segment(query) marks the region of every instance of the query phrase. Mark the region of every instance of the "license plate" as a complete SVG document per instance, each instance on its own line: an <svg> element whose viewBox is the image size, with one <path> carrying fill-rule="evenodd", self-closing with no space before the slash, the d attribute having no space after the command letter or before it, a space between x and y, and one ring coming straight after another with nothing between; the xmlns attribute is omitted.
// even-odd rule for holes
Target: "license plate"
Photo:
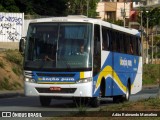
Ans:
<svg viewBox="0 0 160 120"><path fill-rule="evenodd" d="M59 87L50 87L50 90L53 91L60 91L62 89Z"/></svg>

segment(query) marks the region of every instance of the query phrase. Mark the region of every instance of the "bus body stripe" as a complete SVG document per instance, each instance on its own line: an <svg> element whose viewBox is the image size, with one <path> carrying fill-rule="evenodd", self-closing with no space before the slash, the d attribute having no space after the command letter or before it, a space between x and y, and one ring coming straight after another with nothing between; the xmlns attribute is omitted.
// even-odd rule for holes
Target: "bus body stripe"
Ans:
<svg viewBox="0 0 160 120"><path fill-rule="evenodd" d="M80 72L80 79L84 79L84 72Z"/></svg>
<svg viewBox="0 0 160 120"><path fill-rule="evenodd" d="M99 87L103 76L105 76L105 79L110 76L111 77L112 75L112 78L123 92L125 93L126 91L126 86L124 85L123 84L117 74L112 68L111 66L106 66L100 73L98 77L98 80L97 80L95 92L96 92L96 91ZM106 71L113 71L111 72L104 72Z"/></svg>

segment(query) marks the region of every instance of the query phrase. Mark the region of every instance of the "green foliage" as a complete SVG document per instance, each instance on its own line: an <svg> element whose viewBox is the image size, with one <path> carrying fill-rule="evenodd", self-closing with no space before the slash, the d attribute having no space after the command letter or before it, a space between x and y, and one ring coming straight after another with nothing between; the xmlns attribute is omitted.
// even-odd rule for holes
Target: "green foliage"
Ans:
<svg viewBox="0 0 160 120"><path fill-rule="evenodd" d="M21 84L17 82L11 83L9 83L9 79L6 77L4 77L3 80L0 80L0 90L15 90L21 88L22 88Z"/></svg>
<svg viewBox="0 0 160 120"><path fill-rule="evenodd" d="M149 85L157 84L157 78L158 80L160 73L160 69L159 71L160 67L159 69L160 65L149 64L145 64L143 67L143 83L144 85L151 84Z"/></svg>
<svg viewBox="0 0 160 120"><path fill-rule="evenodd" d="M160 35L156 35L155 37L154 35L154 39L153 44L156 46L160 47Z"/></svg>
<svg viewBox="0 0 160 120"><path fill-rule="evenodd" d="M3 68L4 68L5 64L4 65L3 61L0 61L0 67Z"/></svg>
<svg viewBox="0 0 160 120"><path fill-rule="evenodd" d="M9 80L8 78L4 77L4 79L0 81L0 87L1 91L2 89L6 89L6 90L10 89Z"/></svg>
<svg viewBox="0 0 160 120"><path fill-rule="evenodd" d="M148 22L149 28L151 28L156 25L159 25L160 23L160 8L157 7L155 8L150 9L147 13L147 9L145 8L140 8L139 11L144 11L142 13L143 27L146 27L147 25L147 19L148 17ZM138 18L138 22L141 23L140 20L141 22L141 16L139 13Z"/></svg>
<svg viewBox="0 0 160 120"><path fill-rule="evenodd" d="M64 0L0 0L0 8L1 12L7 12L5 11L12 12L23 12L28 15L40 15L45 16L43 15L48 16L60 16L65 15L65 14L67 7L66 5L68 1Z"/></svg>
<svg viewBox="0 0 160 120"><path fill-rule="evenodd" d="M1 13L2 12L8 12L6 11L10 12L8 11L15 12L19 12L19 9L16 4L15 0L6 0L8 1L4 0L1 0L0 3L1 8L0 6Z"/></svg>
<svg viewBox="0 0 160 120"><path fill-rule="evenodd" d="M8 87L9 82L7 78L3 78L5 79L2 81L0 81L0 86L1 84L0 89L4 89Z"/></svg>
<svg viewBox="0 0 160 120"><path fill-rule="evenodd" d="M26 14L27 15L33 15L50 16L58 16L75 15L86 15L87 17L87 12L88 14L88 17L96 17L97 15L96 11L97 3L100 1L98 0L6 0L0 0L0 11L3 12L22 12ZM88 7L88 12L87 11L87 5Z"/></svg>
<svg viewBox="0 0 160 120"><path fill-rule="evenodd" d="M6 59L10 61L11 62L16 63L18 65L22 65L22 57L18 51L12 50L7 50L6 53Z"/></svg>
<svg viewBox="0 0 160 120"><path fill-rule="evenodd" d="M123 20L119 20L115 21L111 19L106 19L108 20L104 20L110 23L117 24L115 25L123 26Z"/></svg>
<svg viewBox="0 0 160 120"><path fill-rule="evenodd" d="M71 14L76 15L83 15L87 16L87 14L88 12L88 17L92 17L93 18L97 16L96 9L98 1L99 0L69 0L69 2L67 4L68 7L69 5L68 10L68 14L73 15ZM88 11L87 11L87 7L88 7Z"/></svg>
<svg viewBox="0 0 160 120"><path fill-rule="evenodd" d="M16 75L20 76L22 74L22 70L18 67L13 67L12 70Z"/></svg>

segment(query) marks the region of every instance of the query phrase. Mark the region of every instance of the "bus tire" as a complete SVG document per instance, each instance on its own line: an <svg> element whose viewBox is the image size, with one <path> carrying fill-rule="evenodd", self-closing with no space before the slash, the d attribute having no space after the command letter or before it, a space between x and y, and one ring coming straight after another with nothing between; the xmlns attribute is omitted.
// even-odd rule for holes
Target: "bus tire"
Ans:
<svg viewBox="0 0 160 120"><path fill-rule="evenodd" d="M126 94L124 95L117 96L113 96L113 101L114 103L118 103L126 101L129 101L130 95L130 84L128 82L126 89Z"/></svg>
<svg viewBox="0 0 160 120"><path fill-rule="evenodd" d="M44 96L40 96L40 102L41 106L49 106L51 102L51 97Z"/></svg>
<svg viewBox="0 0 160 120"><path fill-rule="evenodd" d="M93 97L91 100L91 106L94 107L99 107L100 103L100 101L99 97Z"/></svg>
<svg viewBox="0 0 160 120"><path fill-rule="evenodd" d="M123 101L129 101L130 95L130 84L128 82L126 89L126 93L123 97Z"/></svg>

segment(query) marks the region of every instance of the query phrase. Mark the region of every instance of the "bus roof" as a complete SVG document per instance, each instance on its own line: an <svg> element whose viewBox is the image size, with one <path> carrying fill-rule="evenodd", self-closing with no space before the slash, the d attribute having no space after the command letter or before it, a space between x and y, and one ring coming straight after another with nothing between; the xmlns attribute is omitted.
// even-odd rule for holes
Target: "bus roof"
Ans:
<svg viewBox="0 0 160 120"><path fill-rule="evenodd" d="M86 22L90 23L97 24L108 27L109 28L119 31L135 35L140 36L140 32L139 31L135 29L127 28L120 26L104 21L103 21L100 19L87 18L86 16L78 15L71 15L67 17L54 17L44 18L34 19L29 23L34 23L49 22L83 22L87 23Z"/></svg>

